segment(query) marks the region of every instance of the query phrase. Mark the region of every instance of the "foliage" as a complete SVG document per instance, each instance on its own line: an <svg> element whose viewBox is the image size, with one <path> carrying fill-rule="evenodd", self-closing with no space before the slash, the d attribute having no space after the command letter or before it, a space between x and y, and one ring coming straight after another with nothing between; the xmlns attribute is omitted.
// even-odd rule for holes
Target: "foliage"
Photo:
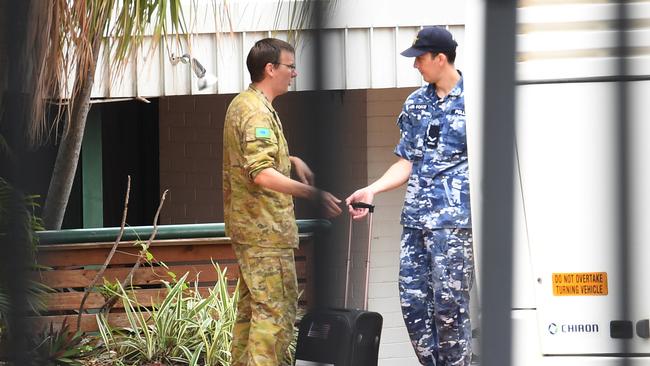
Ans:
<svg viewBox="0 0 650 366"><path fill-rule="evenodd" d="M232 337L231 332L236 313L237 291L230 295L228 291L226 272L215 265L218 276L218 280L206 297L201 296L196 281L193 288L188 288L187 273L174 284L165 283L167 290L166 296L159 305L153 305L149 308L140 303L120 285L115 293L122 301L129 326L124 328L114 328L109 324L105 315L101 314L97 316L100 334L107 351L114 353L118 362L128 365L136 365L157 362L163 362L169 364L180 363L194 365L228 365L230 361L230 345Z"/></svg>
<svg viewBox="0 0 650 366"><path fill-rule="evenodd" d="M14 189L8 181L0 176L0 239L7 235L9 220L16 218L26 218L20 224L24 232L22 237L27 238L29 257L32 266L37 267L34 263L36 250L38 243L38 238L34 231L43 230L42 220L33 213L38 206L36 202L37 196L26 196L21 194ZM37 313L44 308L43 299L44 294L52 290L47 286L35 281L29 280L26 290L28 305L32 312ZM7 317L10 310L10 300L7 293L7 280L12 277L9 275L0 276L0 339L5 336L8 331ZM19 202L14 202L17 198Z"/></svg>
<svg viewBox="0 0 650 366"><path fill-rule="evenodd" d="M284 364L289 365L294 365L296 360L295 359L295 355L297 343L299 332L299 328L296 326L294 328L294 336L288 348L284 358ZM300 323L300 321L304 315L304 309L299 307L297 313L296 324ZM299 294L299 298L302 296L302 290Z"/></svg>
<svg viewBox="0 0 650 366"><path fill-rule="evenodd" d="M149 308L138 302L117 282L104 290L110 292L110 288L118 287L113 293L118 295L122 301L129 326L122 328L114 328L109 324L105 315L97 315L99 331L107 353L114 357L113 362L120 365L165 364L178 364L216 366L229 365L231 361L230 351L232 339L232 330L236 319L238 292L229 294L226 270L221 270L218 264L214 264L218 277L215 285L209 290L206 298L199 292L198 280L188 287L187 273L174 284L165 283L168 292L160 305ZM284 363L291 365L295 362L294 358L298 331L297 327L294 332L294 338L285 356ZM298 319L304 313L299 310Z"/></svg>
<svg viewBox="0 0 650 366"><path fill-rule="evenodd" d="M94 348L83 336L81 332L72 333L65 319L62 324L60 329L56 329L51 322L49 327L37 334L35 338L30 340L32 342L31 347L33 354L32 360L34 366L43 366L50 365L54 366L65 365L81 365L79 359L90 356L93 352Z"/></svg>
<svg viewBox="0 0 650 366"><path fill-rule="evenodd" d="M32 108L33 114L29 128L30 143L40 144L49 130L44 114L49 98L67 105L71 111L76 103L81 85L92 80L85 80L89 70L94 70L98 57L99 44L103 42L109 55L112 74L121 75L124 68L136 49L143 45L146 34L151 36L153 47L157 47L166 35L175 33L178 42L178 34L187 33L180 0L52 0L34 2L31 9L31 19L28 39L33 46L28 50L30 58L34 60L30 74L35 76L32 89L35 95ZM56 121L62 117L71 118L70 114L58 113ZM67 89L70 81L75 81L72 90Z"/></svg>
<svg viewBox="0 0 650 366"><path fill-rule="evenodd" d="M112 295L119 292L120 290L120 281L116 279L115 282L111 282L105 278L103 280L103 285L97 287L97 292L105 299L103 300L108 300Z"/></svg>
<svg viewBox="0 0 650 366"><path fill-rule="evenodd" d="M171 39L178 45L191 43L188 34L192 31L188 28L183 8L189 2L180 0L50 0L33 2L30 12L31 21L27 36L29 47L27 51L32 67L25 74L34 76L26 88L34 93L31 123L28 129L30 142L35 145L42 143L50 130L45 117L48 102L55 101L61 106L66 105L71 108L76 103L81 83L76 83L69 91L69 82L84 81L88 69L94 69L97 59L94 43L103 41L111 68L111 81L116 82L136 50L146 44L147 38L151 39L150 50ZM320 1L314 0L287 0L278 2L274 17L274 27L278 27L287 15L289 42L296 43L299 30L313 28L313 12L317 6L327 13L337 6L339 0ZM216 18L221 18L231 32L233 26L228 2L211 1ZM71 117L59 111L56 120ZM163 49L168 52L172 48L167 45Z"/></svg>
<svg viewBox="0 0 650 366"><path fill-rule="evenodd" d="M168 35L175 34L178 43L182 33L184 40L188 37L182 12L181 0L52 0L31 2L28 41L35 46L28 50L32 68L23 74L35 76L25 85L29 95L33 95L28 137L31 145L38 145L50 137L61 138L42 215L47 229L60 229L71 192L77 167L87 118L90 108L90 100L101 53L106 58L109 68L107 84L120 80L129 61L134 59L135 52L149 42L150 50L160 47L162 40L169 41ZM51 124L45 113L48 104L53 102L60 106Z"/></svg>
<svg viewBox="0 0 650 366"><path fill-rule="evenodd" d="M201 340L199 347L192 351L188 349L186 353L190 361L191 366L201 359L203 364L208 365L225 365L230 364L230 348L232 340L232 329L236 320L237 306L239 295L237 290L231 295L228 294L228 290L226 274L226 270L221 271L218 264L213 264L218 274L218 280L214 287L210 289L208 298L213 297L222 301L214 301L206 312L199 313L196 330ZM198 290L196 281L192 294L196 302L201 301L201 295Z"/></svg>
<svg viewBox="0 0 650 366"><path fill-rule="evenodd" d="M39 206L36 200L39 197L35 195L23 195L16 191L8 181L0 176L0 236L6 235L7 227L10 219L19 213L11 210L20 210L20 213L27 217L27 220L22 224L24 231L27 236L30 246L30 253L33 258L38 242L38 238L35 234L35 231L44 230L42 219L35 215L35 211ZM16 205L12 200L17 193L23 200Z"/></svg>
<svg viewBox="0 0 650 366"><path fill-rule="evenodd" d="M287 22L288 26L287 34L288 38L288 42L293 44L294 46L299 43L302 30L311 29L320 25L316 16L316 12L321 12L322 21L329 16L338 5L339 0L330 0L326 1L312 0L278 0L276 11L274 18L274 28L279 29L283 20ZM287 18L282 17L286 14Z"/></svg>

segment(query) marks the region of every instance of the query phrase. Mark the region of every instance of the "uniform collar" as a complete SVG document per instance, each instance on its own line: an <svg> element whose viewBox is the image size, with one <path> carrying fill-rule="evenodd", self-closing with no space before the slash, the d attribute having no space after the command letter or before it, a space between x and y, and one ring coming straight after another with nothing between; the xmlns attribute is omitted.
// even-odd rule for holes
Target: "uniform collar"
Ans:
<svg viewBox="0 0 650 366"><path fill-rule="evenodd" d="M282 132L282 128L283 130L282 124L277 113L262 91L254 87L252 83L250 83L248 89L255 95L259 98L273 116L273 118L279 127Z"/></svg>
<svg viewBox="0 0 650 366"><path fill-rule="evenodd" d="M276 112L271 103L266 97L262 91L254 87L255 86L251 83L248 88L248 89L252 91L272 113L275 114Z"/></svg>
<svg viewBox="0 0 650 366"><path fill-rule="evenodd" d="M463 81L464 79L461 71L457 70L460 76L460 78L456 84L445 98L450 96L457 97L461 95L463 90ZM435 92L436 90L435 84L431 83L426 87L426 93L428 97L434 100L440 99Z"/></svg>
<svg viewBox="0 0 650 366"><path fill-rule="evenodd" d="M460 96L462 94L463 88L463 81L464 79L461 71L459 69L458 71L460 75L460 78L456 85L452 89L449 94L450 95L456 97Z"/></svg>

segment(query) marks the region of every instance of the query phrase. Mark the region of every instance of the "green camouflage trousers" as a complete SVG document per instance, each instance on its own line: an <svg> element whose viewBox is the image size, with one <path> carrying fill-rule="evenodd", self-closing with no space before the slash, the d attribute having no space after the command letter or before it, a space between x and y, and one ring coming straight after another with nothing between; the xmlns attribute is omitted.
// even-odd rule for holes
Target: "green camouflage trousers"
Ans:
<svg viewBox="0 0 650 366"><path fill-rule="evenodd" d="M240 268L239 297L237 319L233 329L232 366L277 366L281 364L294 333L298 296L297 281L293 249L261 248L261 247L233 244Z"/></svg>

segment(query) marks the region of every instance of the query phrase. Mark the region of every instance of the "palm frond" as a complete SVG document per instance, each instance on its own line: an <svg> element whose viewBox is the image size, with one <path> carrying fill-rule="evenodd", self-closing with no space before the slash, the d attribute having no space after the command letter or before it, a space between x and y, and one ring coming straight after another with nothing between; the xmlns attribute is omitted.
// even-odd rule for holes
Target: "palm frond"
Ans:
<svg viewBox="0 0 650 366"><path fill-rule="evenodd" d="M31 145L38 145L58 131L67 133L71 116L65 110L72 110L83 84L92 81L99 54L104 51L109 60L109 75L124 75L124 69L133 58L135 52L150 38L150 48L148 53L170 39L178 45L189 44L189 32L183 11L183 0L51 0L30 2L31 21L29 28L27 53L34 68L27 73L34 76L25 88L33 95L32 115L28 129L28 138ZM313 11L318 6L327 11L335 7L339 0L278 0L275 17L276 29L286 14L288 25L288 41L296 45L301 30L313 26ZM224 0L220 7L217 23L228 26L232 31L232 22L228 1ZM53 117L54 123L48 123L47 112L53 100L57 107ZM103 42L105 49L101 51L99 44ZM164 48L169 52L170 46ZM216 1L213 8L217 9Z"/></svg>
<svg viewBox="0 0 650 366"><path fill-rule="evenodd" d="M144 44L145 36L152 36L151 48L160 46L161 37L174 33L178 40L187 34L181 0L52 0L32 2L30 10L31 18L28 40L34 47L27 47L34 69L29 71L34 75L31 84L25 88L34 95L32 107L33 114L28 127L28 139L31 145L37 145L41 143L55 131L61 131L65 134L69 129L70 115L64 111L73 109L80 91L86 83L92 83L95 69L103 43L110 60L110 75L123 75L123 70L133 56L138 47ZM58 107L51 125L47 120L47 111L53 100Z"/></svg>
<svg viewBox="0 0 650 366"><path fill-rule="evenodd" d="M316 21L316 12L323 12L322 16L325 17L336 8L339 0L277 0L276 12L274 18L274 28L278 30L285 19L287 26L287 41L293 45L297 45L300 39L301 33L305 30L311 29L317 26ZM286 19L282 18L286 15Z"/></svg>

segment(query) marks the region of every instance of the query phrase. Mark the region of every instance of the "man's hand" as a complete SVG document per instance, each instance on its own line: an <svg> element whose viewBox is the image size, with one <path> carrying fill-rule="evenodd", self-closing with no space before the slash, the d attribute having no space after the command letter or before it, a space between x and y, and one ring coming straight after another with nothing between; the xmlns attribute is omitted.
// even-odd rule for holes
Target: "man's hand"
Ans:
<svg viewBox="0 0 650 366"><path fill-rule="evenodd" d="M312 198L319 206L322 211L323 215L327 218L332 218L341 214L342 210L339 205L341 202L341 200L337 198L329 192L318 190L316 190Z"/></svg>
<svg viewBox="0 0 650 366"><path fill-rule="evenodd" d="M296 175L299 181L310 186L314 186L315 181L314 174L305 162L301 159L297 157L291 156L290 160L292 164Z"/></svg>
<svg viewBox="0 0 650 366"><path fill-rule="evenodd" d="M309 199L319 206L323 215L329 218L339 215L342 211L339 206L340 200L328 192L322 191L313 186L302 183L285 176L273 168L266 168L257 174L253 182L265 188L278 192L289 194L295 197L299 197Z"/></svg>
<svg viewBox="0 0 650 366"><path fill-rule="evenodd" d="M364 202L370 204L372 204L374 197L374 193L369 187L365 187L356 191L345 200L347 206L350 214L354 220L358 220L364 217L368 214L368 209L364 209L360 208L356 209L352 208L351 204L357 202Z"/></svg>

